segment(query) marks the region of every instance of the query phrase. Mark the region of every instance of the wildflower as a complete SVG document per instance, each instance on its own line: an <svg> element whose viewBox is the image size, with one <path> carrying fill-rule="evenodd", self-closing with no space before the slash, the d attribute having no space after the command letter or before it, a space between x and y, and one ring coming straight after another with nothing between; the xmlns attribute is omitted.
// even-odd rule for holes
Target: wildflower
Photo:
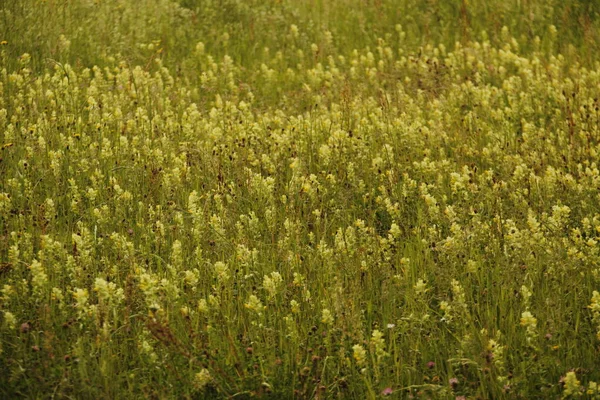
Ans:
<svg viewBox="0 0 600 400"><path fill-rule="evenodd" d="M580 381L578 380L574 371L569 371L563 379L564 385L564 389L563 393L564 397L573 396L579 395L581 392Z"/></svg>
<svg viewBox="0 0 600 400"><path fill-rule="evenodd" d="M475 261L471 260L468 260L467 263L467 271L471 273L476 273L478 270L478 265Z"/></svg>
<svg viewBox="0 0 600 400"><path fill-rule="evenodd" d="M40 294L43 289L48 281L48 277L46 273L44 268L40 262L34 259L31 264L29 268L32 273L32 283L35 293Z"/></svg>
<svg viewBox="0 0 600 400"><path fill-rule="evenodd" d="M8 302L12 296L14 296L16 293L12 285L5 284L0 292L1 294L2 292L2 297L0 297L0 301L1 300L5 302Z"/></svg>
<svg viewBox="0 0 600 400"><path fill-rule="evenodd" d="M210 384L212 380L212 378L210 372L205 368L199 372L194 375L194 386L199 390L204 390L206 386Z"/></svg>
<svg viewBox="0 0 600 400"><path fill-rule="evenodd" d="M527 341L530 342L537 336L537 320L530 311L524 311L521 316L520 325L526 328Z"/></svg>
<svg viewBox="0 0 600 400"><path fill-rule="evenodd" d="M530 311L526 311L522 313L522 314L520 322L521 326L527 327L528 328L530 327L535 328L537 325L537 320L532 314Z"/></svg>
<svg viewBox="0 0 600 400"><path fill-rule="evenodd" d="M452 288L453 298L453 303L457 305L459 308L466 309L467 307L464 290L461 286L459 282L456 280L452 280L451 284Z"/></svg>
<svg viewBox="0 0 600 400"><path fill-rule="evenodd" d="M178 269L182 266L183 262L182 245L180 241L179 240L175 240L172 245L172 249L171 258L172 262L176 269Z"/></svg>
<svg viewBox="0 0 600 400"><path fill-rule="evenodd" d="M184 273L184 280L186 284L194 289L197 285L199 281L199 273L196 269L192 271L188 270L187 269Z"/></svg>
<svg viewBox="0 0 600 400"><path fill-rule="evenodd" d="M217 309L219 308L221 303L219 299L221 299L220 298L211 294L208 297L208 305L213 309Z"/></svg>
<svg viewBox="0 0 600 400"><path fill-rule="evenodd" d="M396 223L392 223L389 231L393 238L398 239L402 233L400 228Z"/></svg>
<svg viewBox="0 0 600 400"><path fill-rule="evenodd" d="M530 299L532 295L532 292L524 285L521 286L520 292L523 299L523 302L526 307L528 307L530 303Z"/></svg>
<svg viewBox="0 0 600 400"><path fill-rule="evenodd" d="M158 358L158 356L155 352L151 344L146 340L142 340L138 345L139 348L142 354L144 354L148 357L151 362L155 362Z"/></svg>
<svg viewBox="0 0 600 400"><path fill-rule="evenodd" d="M328 309L323 309L322 311L322 315L321 322L325 324L325 325L329 325L333 324L334 320L333 315L332 315L330 310Z"/></svg>
<svg viewBox="0 0 600 400"><path fill-rule="evenodd" d="M352 347L353 351L353 356L358 366L364 366L366 363L367 354L365 349L359 344L357 344Z"/></svg>
<svg viewBox="0 0 600 400"><path fill-rule="evenodd" d="M2 214L6 213L10 210L11 204L11 199L9 194L7 193L0 193L0 214Z"/></svg>
<svg viewBox="0 0 600 400"><path fill-rule="evenodd" d="M31 327L30 327L29 323L25 322L26 323L22 323L20 327L20 332L23 333L27 333L29 332Z"/></svg>
<svg viewBox="0 0 600 400"><path fill-rule="evenodd" d="M291 311L296 314L297 313L300 311L300 304L295 300L291 300L290 303Z"/></svg>
<svg viewBox="0 0 600 400"><path fill-rule="evenodd" d="M19 58L19 63L23 66L25 66L29 64L31 60L31 55L28 53L23 53Z"/></svg>
<svg viewBox="0 0 600 400"><path fill-rule="evenodd" d="M385 350L385 340L383 337L383 333L377 329L372 331L372 336L370 341L371 345L375 348L375 353L377 356L377 358L381 358L387 356L388 354Z"/></svg>
<svg viewBox="0 0 600 400"><path fill-rule="evenodd" d="M87 313L87 303L89 298L89 294L87 290L83 289L75 288L73 294L73 296L75 300L75 306L78 311L80 318L86 311Z"/></svg>
<svg viewBox="0 0 600 400"><path fill-rule="evenodd" d="M190 308L188 306L184 306L180 308L180 314L185 318L189 318L190 312Z"/></svg>
<svg viewBox="0 0 600 400"><path fill-rule="evenodd" d="M206 300L207 299L200 299L198 302L198 311L203 314L208 312L209 310L208 304Z"/></svg>
<svg viewBox="0 0 600 400"><path fill-rule="evenodd" d="M318 54L319 50L319 48L317 44L313 43L311 45L311 49L314 55L316 56Z"/></svg>
<svg viewBox="0 0 600 400"><path fill-rule="evenodd" d="M4 311L4 322L5 326L9 329L14 329L16 326L16 322L17 322L16 318L13 313L12 313L9 311Z"/></svg>
<svg viewBox="0 0 600 400"><path fill-rule="evenodd" d="M600 293L597 291L593 291L591 302L591 303L588 307L592 312L592 321L596 324L597 328L597 337L599 341L600 339Z"/></svg>
<svg viewBox="0 0 600 400"><path fill-rule="evenodd" d="M450 323L452 320L452 306L446 301L440 301L439 306L440 310L443 311L444 315L441 320L443 322Z"/></svg>
<svg viewBox="0 0 600 400"><path fill-rule="evenodd" d="M117 287L114 282L108 282L101 278L96 278L93 290L97 293L99 301L104 304L108 304L112 301L119 303L124 297L123 289Z"/></svg>
<svg viewBox="0 0 600 400"><path fill-rule="evenodd" d="M455 377L451 378L450 377L449 382L450 386L454 389L458 386L459 382L457 378Z"/></svg>
<svg viewBox="0 0 600 400"><path fill-rule="evenodd" d="M199 211L199 200L200 200L197 192L196 191L192 191L188 197L188 208L189 212L193 215L197 215Z"/></svg>
<svg viewBox="0 0 600 400"><path fill-rule="evenodd" d="M283 280L279 272L273 272L269 275L265 275L263 278L263 286L271 299L274 298L278 291L279 286L282 284Z"/></svg>
<svg viewBox="0 0 600 400"><path fill-rule="evenodd" d="M305 281L305 279L303 275L299 273L295 272L293 274L294 277L293 282L294 286L303 286Z"/></svg>
<svg viewBox="0 0 600 400"><path fill-rule="evenodd" d="M497 379L501 384L506 381L507 377L503 375L505 370L504 365L504 356L505 346L500 345L499 341L501 336L501 332L497 332L496 339L491 339L488 341L487 350L491 358L492 363L496 369L498 374Z"/></svg>
<svg viewBox="0 0 600 400"><path fill-rule="evenodd" d="M224 262L218 261L214 264L215 273L217 277L217 281L222 284L228 281L230 277L228 266Z"/></svg>
<svg viewBox="0 0 600 400"><path fill-rule="evenodd" d="M429 290L427 287L427 285L423 279L418 279L417 283L414 286L415 292L418 296L422 296L424 294Z"/></svg>
<svg viewBox="0 0 600 400"><path fill-rule="evenodd" d="M264 309L265 308L260 300L256 295L250 295L247 303L245 303L245 307L250 310L254 311L259 314L261 314Z"/></svg>
<svg viewBox="0 0 600 400"><path fill-rule="evenodd" d="M596 396L600 394L600 388L599 388L597 383L593 381L590 381L588 384L588 389L586 390L586 394L591 395L596 395Z"/></svg>
<svg viewBox="0 0 600 400"><path fill-rule="evenodd" d="M160 314L161 311L162 313L162 308L159 303L155 302L152 302L148 307L149 310L151 315L153 316L156 314Z"/></svg>

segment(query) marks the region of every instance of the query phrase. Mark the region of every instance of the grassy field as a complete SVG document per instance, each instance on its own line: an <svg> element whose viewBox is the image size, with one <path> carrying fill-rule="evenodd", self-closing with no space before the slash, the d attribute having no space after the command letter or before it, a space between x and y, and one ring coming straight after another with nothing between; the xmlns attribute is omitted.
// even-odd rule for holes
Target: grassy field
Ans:
<svg viewBox="0 0 600 400"><path fill-rule="evenodd" d="M463 399L600 398L600 3L594 0L418 0L2 0L0 8L0 398L119 399L159 398L372 399L380 398Z"/></svg>

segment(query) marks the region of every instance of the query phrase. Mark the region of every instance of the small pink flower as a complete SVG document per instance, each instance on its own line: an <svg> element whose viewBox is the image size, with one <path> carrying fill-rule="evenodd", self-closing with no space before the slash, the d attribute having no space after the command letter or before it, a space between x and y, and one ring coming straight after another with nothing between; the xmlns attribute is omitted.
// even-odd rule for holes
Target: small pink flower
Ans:
<svg viewBox="0 0 600 400"><path fill-rule="evenodd" d="M384 389L383 390L381 393L383 396L387 396L392 394L393 392L392 388L390 387L388 387Z"/></svg>
<svg viewBox="0 0 600 400"><path fill-rule="evenodd" d="M427 364L427 368L429 369L433 369L435 366L435 362L431 361L430 360Z"/></svg>
<svg viewBox="0 0 600 400"><path fill-rule="evenodd" d="M456 388L457 387L459 382L457 378L454 377L449 379L449 383L452 388Z"/></svg>

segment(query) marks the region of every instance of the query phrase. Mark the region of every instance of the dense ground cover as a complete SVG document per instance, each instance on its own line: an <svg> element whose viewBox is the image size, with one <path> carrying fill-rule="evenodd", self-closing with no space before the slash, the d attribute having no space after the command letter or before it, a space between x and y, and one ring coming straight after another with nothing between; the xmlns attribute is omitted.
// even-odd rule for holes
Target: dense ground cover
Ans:
<svg viewBox="0 0 600 400"><path fill-rule="evenodd" d="M0 4L0 391L6 398L379 398L521 398L600 397L600 173L598 163L600 148L600 6L594 1L271 1L6 0Z"/></svg>

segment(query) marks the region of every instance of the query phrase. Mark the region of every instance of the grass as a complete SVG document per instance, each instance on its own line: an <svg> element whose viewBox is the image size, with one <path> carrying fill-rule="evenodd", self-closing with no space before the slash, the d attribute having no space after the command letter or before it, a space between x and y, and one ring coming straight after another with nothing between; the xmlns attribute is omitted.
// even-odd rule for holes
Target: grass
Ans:
<svg viewBox="0 0 600 400"><path fill-rule="evenodd" d="M594 1L418 2L390 1L101 1L6 1L0 7L0 371L0 393L7 398L439 398L599 398L600 278L600 174L597 161L600 150L599 8Z"/></svg>

